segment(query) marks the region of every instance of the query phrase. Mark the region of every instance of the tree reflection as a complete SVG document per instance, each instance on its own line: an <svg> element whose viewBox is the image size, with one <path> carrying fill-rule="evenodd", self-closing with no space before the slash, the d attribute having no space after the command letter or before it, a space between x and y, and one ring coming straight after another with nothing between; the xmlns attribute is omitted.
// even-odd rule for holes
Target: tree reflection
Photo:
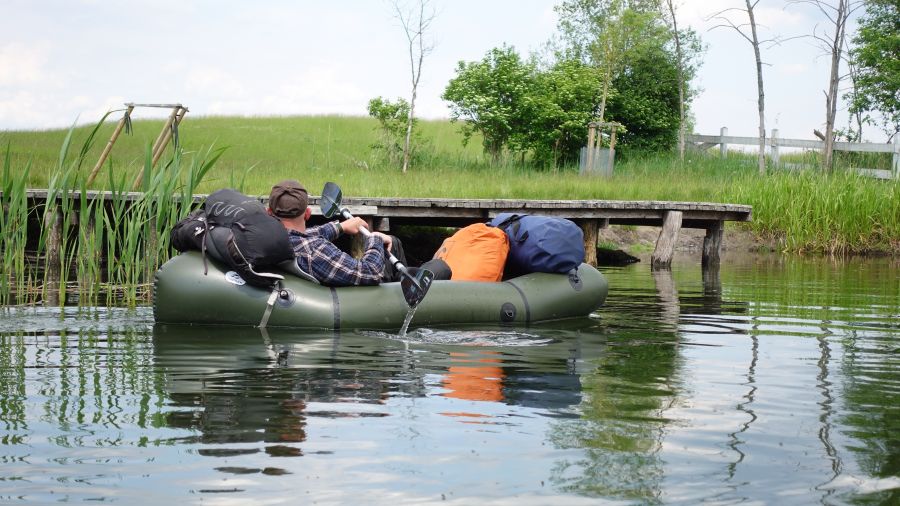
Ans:
<svg viewBox="0 0 900 506"><path fill-rule="evenodd" d="M583 449L582 458L561 461L553 472L552 481L564 490L580 494L629 500L652 501L659 500L665 465L659 456L666 427L671 422L664 414L678 398L673 384L680 362L678 342L679 301L671 271L654 272L655 298L646 291L631 294L618 302L630 306L621 321L616 318L616 307L608 307L610 335L606 353L588 362L594 369L582 376L583 401L580 406L582 418L555 424L549 437L556 446L567 449ZM640 307L642 325L634 325L635 307Z"/></svg>

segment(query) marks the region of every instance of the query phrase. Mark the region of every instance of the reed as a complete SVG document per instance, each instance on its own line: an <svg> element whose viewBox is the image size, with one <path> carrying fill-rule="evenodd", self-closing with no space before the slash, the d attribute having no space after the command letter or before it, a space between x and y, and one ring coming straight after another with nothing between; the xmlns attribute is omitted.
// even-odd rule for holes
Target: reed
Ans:
<svg viewBox="0 0 900 506"><path fill-rule="evenodd" d="M754 205L754 221L751 227L762 235L779 240L785 251L837 254L876 252L896 253L900 248L900 182L874 180L851 171L840 171L830 175L807 171L802 173L778 172L762 178L745 175L732 183L723 196Z"/></svg>
<svg viewBox="0 0 900 506"><path fill-rule="evenodd" d="M3 232L0 236L0 271L0 305L19 304L26 303L28 294L34 290L33 281L36 276L32 266L26 260L26 248L28 236L28 224L29 208L25 189L31 166L28 162L21 171L12 171L10 151L7 147L3 162L3 170L0 178L0 228Z"/></svg>
<svg viewBox="0 0 900 506"><path fill-rule="evenodd" d="M74 148L78 130L72 127L63 139L54 168L47 180L47 201L39 218L40 232L33 257L43 260L43 267L27 262L29 229L35 226L27 219L34 210L28 207L27 188L32 168L31 161L25 161L22 170L16 170L11 150L7 149L0 178L0 246L3 275L0 279L0 302L3 306L42 301L46 304L65 304L67 295L77 293L77 305L98 306L102 298L111 303L133 306L148 300L150 282L157 268L169 255L168 231L193 205L192 197L208 172L212 170L224 150L211 148L190 155L179 149L152 171L152 156L149 143L145 146L143 169L145 175L140 193L130 193L131 173L113 170L113 163L107 166L106 186L110 191L108 199L88 194L86 165L103 121L83 136L80 147Z"/></svg>

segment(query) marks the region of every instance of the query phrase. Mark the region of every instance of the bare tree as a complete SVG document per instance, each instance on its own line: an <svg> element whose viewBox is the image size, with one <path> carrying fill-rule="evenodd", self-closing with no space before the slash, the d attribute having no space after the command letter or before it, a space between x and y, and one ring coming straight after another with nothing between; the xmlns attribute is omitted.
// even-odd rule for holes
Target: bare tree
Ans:
<svg viewBox="0 0 900 506"><path fill-rule="evenodd" d="M665 0L665 5L669 13L669 20L671 24L673 36L675 44L677 64L677 71L679 91L679 128L678 147L679 159L683 161L685 148L685 96L684 59L682 47L681 35L678 28L676 12L675 0Z"/></svg>
<svg viewBox="0 0 900 506"><path fill-rule="evenodd" d="M831 58L831 66L826 97L826 115L824 147L822 157L822 165L825 170L831 171L833 166L833 150L835 138L835 122L840 82L843 78L840 74L840 65L845 48L846 26L851 15L865 3L860 0L789 0L788 5L808 5L818 9L827 20L832 30L821 29L817 24L811 36Z"/></svg>
<svg viewBox="0 0 900 506"><path fill-rule="evenodd" d="M400 22L408 41L408 48L411 77L411 95L403 153L402 172L406 173L410 162L411 144L417 94L417 90L421 76L424 59L434 48L433 42L425 42L425 36L437 14L430 4L430 0L417 0L416 6L410 7L395 0L393 5L396 17Z"/></svg>
<svg viewBox="0 0 900 506"><path fill-rule="evenodd" d="M775 39L759 40L754 11L760 0L745 0L746 8L731 8L720 11L709 17L722 23L711 28L729 27L733 29L751 44L754 52L757 75L758 101L759 127L759 141L758 166L760 175L765 174L766 169L765 150L766 141L765 120L765 102L762 67L762 63L760 47L765 44L774 44L779 42ZM743 12L748 16L748 23L737 23L728 18L727 14L734 11ZM746 32L749 27L749 34Z"/></svg>

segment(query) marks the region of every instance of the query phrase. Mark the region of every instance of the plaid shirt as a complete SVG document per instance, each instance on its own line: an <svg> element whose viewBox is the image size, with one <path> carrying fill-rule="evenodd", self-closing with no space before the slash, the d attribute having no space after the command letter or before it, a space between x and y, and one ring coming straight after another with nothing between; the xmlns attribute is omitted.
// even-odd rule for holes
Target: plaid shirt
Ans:
<svg viewBox="0 0 900 506"><path fill-rule="evenodd" d="M342 232L337 220L319 226L308 228L305 233L289 229L289 234L298 266L303 271L311 274L324 285L331 286L375 285L381 282L385 263L384 246L382 240L376 237L367 237L365 243L365 251L362 257L358 260L339 249L333 242Z"/></svg>

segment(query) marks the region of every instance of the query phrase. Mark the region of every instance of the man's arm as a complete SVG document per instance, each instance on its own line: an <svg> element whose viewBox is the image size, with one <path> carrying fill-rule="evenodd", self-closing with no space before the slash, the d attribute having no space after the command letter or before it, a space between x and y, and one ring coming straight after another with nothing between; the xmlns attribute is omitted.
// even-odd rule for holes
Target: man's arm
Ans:
<svg viewBox="0 0 900 506"><path fill-rule="evenodd" d="M308 236L316 236L320 238L309 243L310 268L312 275L324 285L335 286L375 285L381 283L384 267L384 246L382 240L375 236L366 238L364 255L358 260L340 250L330 241L338 236L336 230L329 223L318 227L314 227L308 230Z"/></svg>

